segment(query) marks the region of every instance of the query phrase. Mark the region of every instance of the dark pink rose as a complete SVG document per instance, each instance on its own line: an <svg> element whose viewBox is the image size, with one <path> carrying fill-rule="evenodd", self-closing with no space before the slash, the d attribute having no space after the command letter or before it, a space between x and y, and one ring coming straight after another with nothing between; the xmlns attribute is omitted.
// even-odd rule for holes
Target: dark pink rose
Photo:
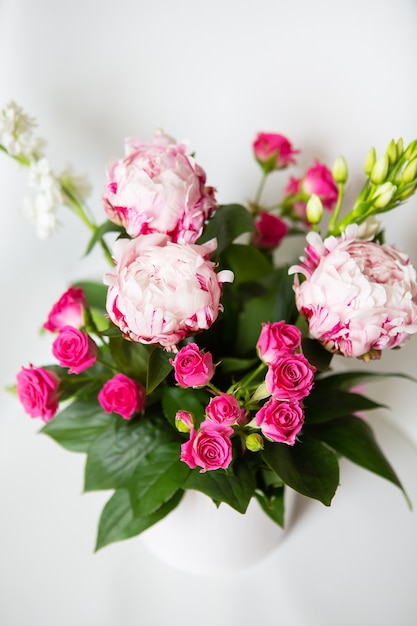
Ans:
<svg viewBox="0 0 417 626"><path fill-rule="evenodd" d="M81 328L84 324L84 309L87 305L86 298L83 289L78 287L70 287L53 306L44 325L45 329L52 332L59 332L65 326L71 326L77 328Z"/></svg>
<svg viewBox="0 0 417 626"><path fill-rule="evenodd" d="M295 326L284 321L270 323L263 323L261 332L256 346L260 359L269 364L273 363L281 353L288 353L293 352L298 349L301 343L301 331Z"/></svg>
<svg viewBox="0 0 417 626"><path fill-rule="evenodd" d="M253 234L252 239L253 243L259 248L264 249L272 249L277 247L288 232L288 226L283 220L267 211L261 211L255 221L255 226L256 230Z"/></svg>
<svg viewBox="0 0 417 626"><path fill-rule="evenodd" d="M213 397L206 408L206 414L209 419L219 423L229 425L239 423L244 419L245 413L241 408L238 401L232 394L223 393L218 396Z"/></svg>
<svg viewBox="0 0 417 626"><path fill-rule="evenodd" d="M177 144L174 139L158 130L150 143L137 139L127 140L125 148L126 156L113 164L108 170L106 188L103 196L104 208L110 220L124 227L131 238L142 234L157 233L166 234L171 241L181 243L194 243L202 233L205 222L214 212L217 206L214 195L214 188L206 186L206 175L203 169L195 162L194 158L186 154L187 148L186 144Z"/></svg>
<svg viewBox="0 0 417 626"><path fill-rule="evenodd" d="M314 382L314 377L315 367L310 364L303 354L284 354L275 361L270 364L265 379L266 388L271 395L280 400L298 400L303 398L309 394Z"/></svg>
<svg viewBox="0 0 417 626"><path fill-rule="evenodd" d="M200 350L197 344L193 343L189 343L182 347L171 362L174 368L174 374L177 382L182 388L193 387L203 387L210 381L214 373L214 367L211 353Z"/></svg>
<svg viewBox="0 0 417 626"><path fill-rule="evenodd" d="M275 169L282 169L295 162L294 156L300 150L294 150L289 140L284 136L279 134L260 132L256 137L253 143L253 150L256 159L266 174Z"/></svg>
<svg viewBox="0 0 417 626"><path fill-rule="evenodd" d="M320 198L323 205L327 210L331 211L335 207L338 197L338 187L334 180L332 173L327 167L316 160L313 166L306 171L302 183L303 190L310 196L314 194Z"/></svg>
<svg viewBox="0 0 417 626"><path fill-rule="evenodd" d="M274 398L270 398L266 404L257 412L255 417L257 426L261 428L262 433L268 438L274 441L294 445L296 438L302 427L304 420L304 413L299 401L295 400L290 402L278 400Z"/></svg>
<svg viewBox="0 0 417 626"><path fill-rule="evenodd" d="M122 373L118 373L111 379L107 381L98 394L98 401L106 413L116 413L120 415L125 419L130 419L134 413L142 411L145 401L146 396L144 387L139 383L133 380Z"/></svg>
<svg viewBox="0 0 417 626"><path fill-rule="evenodd" d="M17 383L16 388L18 397L26 413L34 418L39 417L46 422L53 418L57 411L60 395L58 390L60 382L58 375L51 370L43 368L36 368L31 365L29 368L22 368L16 377Z"/></svg>
<svg viewBox="0 0 417 626"><path fill-rule="evenodd" d="M73 373L78 374L91 366L95 363L97 356L97 347L93 340L84 332L70 326L67 326L62 328L52 346L52 353L58 361L60 366L69 368L69 374Z"/></svg>
<svg viewBox="0 0 417 626"><path fill-rule="evenodd" d="M232 460L232 443L230 438L233 432L233 428L224 424L219 424L210 420L206 420L201 423L199 433L193 428L190 433L190 439L181 446L181 460L186 463L192 469L198 466L202 468L199 472L204 472L208 470L215 470L221 468L226 469L230 464Z"/></svg>

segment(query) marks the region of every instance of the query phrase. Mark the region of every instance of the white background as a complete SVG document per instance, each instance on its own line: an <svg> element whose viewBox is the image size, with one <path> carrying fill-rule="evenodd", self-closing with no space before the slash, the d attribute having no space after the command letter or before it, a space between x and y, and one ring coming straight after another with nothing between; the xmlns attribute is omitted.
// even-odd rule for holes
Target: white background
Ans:
<svg viewBox="0 0 417 626"><path fill-rule="evenodd" d="M285 133L302 150L299 173L316 157L329 164L342 152L349 162L352 196L359 187L363 160L372 144L381 153L392 137L410 141L417 136L416 100L417 6L414 0L332 0L277 0L145 1L121 0L1 0L0 5L0 106L13 98L39 120L39 133L48 139L48 155L56 170L72 163L78 171L88 173L94 189L91 204L98 221L102 220L100 198L106 164L114 157L122 155L124 137L135 135L150 139L157 126L179 139L188 139L221 202L244 201L254 195L259 173L251 155L251 143L258 130ZM25 415L14 398L2 391L22 365L48 363L50 339L37 333L51 305L74 278L100 277L104 268L99 255L81 259L87 235L69 212L61 211L62 230L48 242L37 241L34 228L19 211L26 191L26 174L0 154L1 223L0 272L1 287L0 432L0 623L4 626L162 626L166 624L248 626L254 623L293 626L413 626L417 612L417 510L410 513L399 490L382 480L343 462L341 486L330 510L312 501L292 526L284 543L256 566L228 576L187 576L150 555L139 538L113 545L94 555L95 529L106 494L82 494L84 457L62 450L48 438L35 435L41 424ZM417 444L416 387L409 382L393 380L368 390L393 409L372 414L370 420L417 508ZM416 199L386 217L387 240L404 248L417 265ZM386 355L371 368L417 374L415 337L403 350ZM267 191L272 200L285 183L285 177L275 177Z"/></svg>

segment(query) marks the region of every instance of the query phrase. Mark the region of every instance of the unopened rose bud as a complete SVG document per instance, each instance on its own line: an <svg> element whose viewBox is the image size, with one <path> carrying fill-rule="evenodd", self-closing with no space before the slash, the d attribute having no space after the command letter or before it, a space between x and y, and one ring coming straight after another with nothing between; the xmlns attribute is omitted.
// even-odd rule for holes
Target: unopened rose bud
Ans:
<svg viewBox="0 0 417 626"><path fill-rule="evenodd" d="M375 184L378 185L384 182L386 178L388 171L389 165L389 161L388 156L385 154L377 160L374 165L371 172L370 177L371 181Z"/></svg>
<svg viewBox="0 0 417 626"><path fill-rule="evenodd" d="M306 204L306 216L308 221L312 224L318 224L322 218L323 212L323 205L320 198L316 194L312 194Z"/></svg>
<svg viewBox="0 0 417 626"><path fill-rule="evenodd" d="M367 176L369 176L376 162L376 152L374 147L372 147L369 151L366 158L365 163L364 169Z"/></svg>
<svg viewBox="0 0 417 626"><path fill-rule="evenodd" d="M413 182L417 177L417 158L414 158L413 160L408 163L402 174L401 181L406 184Z"/></svg>
<svg viewBox="0 0 417 626"><path fill-rule="evenodd" d="M332 172L333 177L336 182L340 184L344 184L348 177L348 173L346 161L343 156L339 156L333 165Z"/></svg>
<svg viewBox="0 0 417 626"><path fill-rule="evenodd" d="M188 433L193 428L195 424L195 420L194 415L190 412L184 410L180 410L176 413L175 420L175 425L178 431L184 433Z"/></svg>
<svg viewBox="0 0 417 626"><path fill-rule="evenodd" d="M245 444L247 449L252 452L257 452L263 449L264 447L264 441L261 435L257 433L251 433L246 437Z"/></svg>
<svg viewBox="0 0 417 626"><path fill-rule="evenodd" d="M386 154L389 160L390 164L394 164L396 162L397 158L397 148L396 143L394 139L392 139L388 145L387 149L386 150Z"/></svg>
<svg viewBox="0 0 417 626"><path fill-rule="evenodd" d="M386 207L392 199L398 187L389 182L384 183L384 184L377 188L376 193L374 197L374 206L378 209L382 209Z"/></svg>

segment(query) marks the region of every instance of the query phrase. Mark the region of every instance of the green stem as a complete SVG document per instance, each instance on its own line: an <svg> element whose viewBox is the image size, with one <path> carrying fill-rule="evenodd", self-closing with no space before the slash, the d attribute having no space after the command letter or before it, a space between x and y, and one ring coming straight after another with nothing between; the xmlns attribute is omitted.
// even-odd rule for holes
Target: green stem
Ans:
<svg viewBox="0 0 417 626"><path fill-rule="evenodd" d="M329 223L328 232L330 234L332 234L336 227L340 212L343 201L344 193L344 184L340 182L338 186L339 190L337 203L334 209Z"/></svg>
<svg viewBox="0 0 417 626"><path fill-rule="evenodd" d="M255 197L254 204L258 207L260 203L261 196L266 182L267 176L268 175L264 172L263 171L262 177L259 184Z"/></svg>
<svg viewBox="0 0 417 626"><path fill-rule="evenodd" d="M248 388L250 382L251 383L258 375L259 374L263 372L267 367L266 363L262 362L261 362L259 366L254 370L246 377L242 380L242 387L247 388Z"/></svg>

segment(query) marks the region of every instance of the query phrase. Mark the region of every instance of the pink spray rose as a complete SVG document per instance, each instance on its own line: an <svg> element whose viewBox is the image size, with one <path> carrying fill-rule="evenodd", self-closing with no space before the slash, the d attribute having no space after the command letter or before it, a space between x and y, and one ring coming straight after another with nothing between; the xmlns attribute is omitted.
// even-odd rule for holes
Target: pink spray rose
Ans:
<svg viewBox="0 0 417 626"><path fill-rule="evenodd" d="M222 468L225 469L229 466L232 460L232 443L230 437L233 432L233 428L224 424L219 424L210 420L206 420L201 423L199 433L193 428L190 433L190 439L181 446L181 460L186 463L192 469L198 466L202 468L200 472Z"/></svg>
<svg viewBox="0 0 417 626"><path fill-rule="evenodd" d="M300 150L294 150L289 140L284 136L279 134L260 132L256 137L253 143L253 149L256 159L266 174L275 169L282 169L295 162L294 156Z"/></svg>
<svg viewBox="0 0 417 626"><path fill-rule="evenodd" d="M106 382L98 394L98 401L106 413L116 413L120 415L125 419L129 420L135 412L139 412L143 409L146 395L144 387L139 383L133 380L122 373L118 373L111 379Z"/></svg>
<svg viewBox="0 0 417 626"><path fill-rule="evenodd" d="M197 344L193 343L189 343L182 347L171 362L174 368L174 374L177 382L182 388L193 387L203 387L210 381L214 373L214 367L211 353L200 350Z"/></svg>
<svg viewBox="0 0 417 626"><path fill-rule="evenodd" d="M52 346L52 353L58 361L60 366L69 368L68 374L78 374L93 365L97 357L97 347L93 340L84 332L70 326L66 326L61 329Z"/></svg>
<svg viewBox="0 0 417 626"><path fill-rule="evenodd" d="M87 304L85 295L83 289L79 287L70 287L53 306L44 325L45 329L52 332L59 332L65 326L71 326L77 328L81 328L84 324L84 308Z"/></svg>
<svg viewBox="0 0 417 626"><path fill-rule="evenodd" d="M131 237L155 232L167 234L172 242L187 243L194 243L201 234L206 220L212 215L216 208L213 188L205 186L206 176L204 171L186 151L186 144L176 144L174 139L158 130L150 143L137 139L127 140L125 147L126 157L112 164L108 171L106 187L103 197L104 207L110 220L124 227Z"/></svg>
<svg viewBox="0 0 417 626"><path fill-rule="evenodd" d="M285 321L270 323L263 323L261 332L256 346L260 359L269 364L275 361L280 354L292 352L299 348L301 343L301 331L294 325L285 323Z"/></svg>
<svg viewBox="0 0 417 626"><path fill-rule="evenodd" d="M116 265L115 273L105 275L105 282L109 287L106 307L111 321L131 340L144 343L158 343L170 351L186 336L209 328L216 319L221 308L220 300L222 282L233 282L233 273L227 270L215 272L215 264L209 261L209 256L216 248L216 241L212 240L202 245L180 244L169 242L167 235L157 234L139 236L134 240L121 239L117 241L114 248Z"/></svg>
<svg viewBox="0 0 417 626"><path fill-rule="evenodd" d="M273 249L277 247L288 232L288 226L281 218L274 215L267 211L261 211L255 221L255 227L256 229L252 236L252 241L258 248L265 249Z"/></svg>
<svg viewBox="0 0 417 626"><path fill-rule="evenodd" d="M206 408L206 414L209 419L221 424L231 425L237 423L241 423L244 418L245 414L244 410L240 406L235 396L225 393L221 393L221 394L212 398Z"/></svg>
<svg viewBox="0 0 417 626"><path fill-rule="evenodd" d="M60 395L58 390L60 382L58 375L51 370L43 368L36 368L31 365L29 368L22 368L16 378L17 383L16 388L18 397L26 413L34 418L39 417L46 422L53 418L57 411Z"/></svg>
<svg viewBox="0 0 417 626"><path fill-rule="evenodd" d="M274 441L294 445L297 435L300 431L303 425L304 419L304 412L298 401L289 401L291 402L280 401L272 397L268 401L255 415L256 423L260 428L263 434L268 438Z"/></svg>
<svg viewBox="0 0 417 626"><path fill-rule="evenodd" d="M306 210L306 202L311 195L319 196L324 208L330 211L335 207L338 197L338 187L334 179L330 170L323 164L316 160L313 166L308 169L302 178L298 178L291 177L285 191L286 198L294 196L292 200L292 207L294 215L305 220Z"/></svg>
<svg viewBox="0 0 417 626"><path fill-rule="evenodd" d="M328 237L323 242L317 233L310 233L307 237L306 257L301 259L301 265L290 267L290 273L300 272L307 279L300 284L296 276L294 285L297 309L308 319L310 333L330 351L349 357L363 357L386 348L401 347L411 335L417 332L417 293L416 272L408 257L392 246L357 239L358 225L350 225L340 237Z"/></svg>
<svg viewBox="0 0 417 626"><path fill-rule="evenodd" d="M300 400L308 395L314 383L314 372L317 370L309 362L303 354L283 354L269 366L265 379L266 388L271 395L280 400Z"/></svg>

